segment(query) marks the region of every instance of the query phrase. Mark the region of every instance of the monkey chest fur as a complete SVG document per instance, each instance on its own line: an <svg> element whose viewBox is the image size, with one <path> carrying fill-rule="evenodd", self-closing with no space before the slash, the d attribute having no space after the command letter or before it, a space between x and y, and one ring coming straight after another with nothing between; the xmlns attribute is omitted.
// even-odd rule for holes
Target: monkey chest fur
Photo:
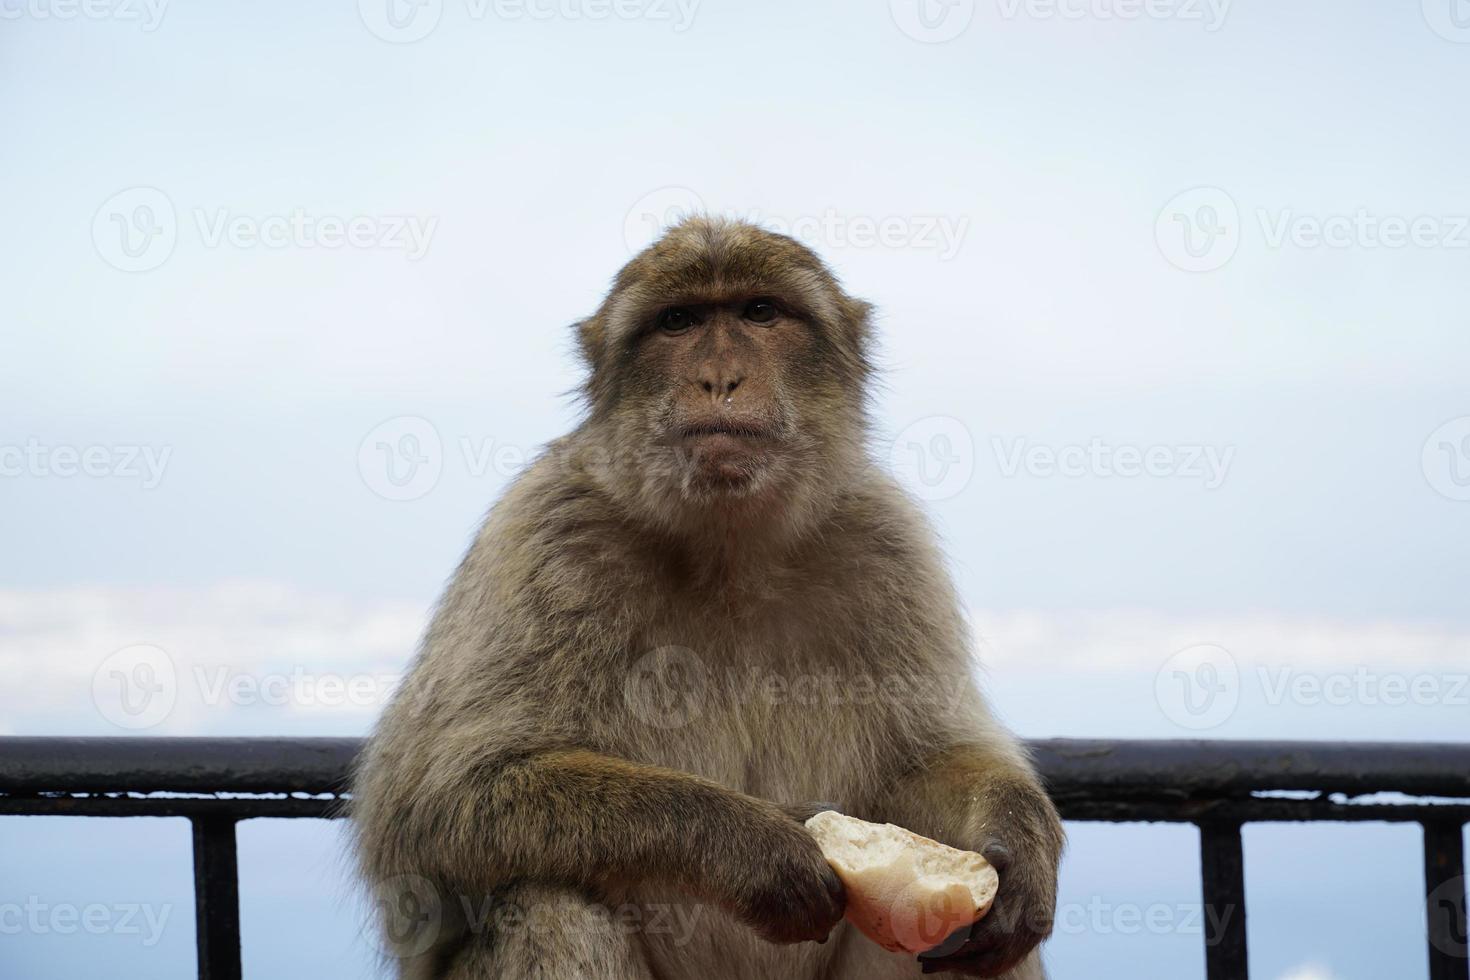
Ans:
<svg viewBox="0 0 1470 980"><path fill-rule="evenodd" d="M775 603L740 617L709 616L697 622L671 622L639 639L625 674L616 709L622 734L616 747L628 758L694 773L743 792L784 803L823 801L860 805L870 800L878 781L908 760L913 732L923 727L925 695L937 693L938 685L918 671L889 663L851 623L844 625Z"/></svg>

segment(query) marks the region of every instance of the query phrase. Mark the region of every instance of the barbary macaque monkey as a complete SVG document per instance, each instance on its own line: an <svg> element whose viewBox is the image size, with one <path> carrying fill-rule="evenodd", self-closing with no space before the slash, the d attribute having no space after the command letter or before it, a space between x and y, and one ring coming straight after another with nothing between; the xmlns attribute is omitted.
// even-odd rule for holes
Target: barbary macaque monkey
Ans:
<svg viewBox="0 0 1470 980"><path fill-rule="evenodd" d="M928 523L869 453L870 306L847 295L818 257L801 243L741 222L691 217L626 264L600 308L575 329L588 369L585 420L545 450L492 510L442 599L413 666L371 741L355 783L353 809L364 875L383 909L389 947L404 978L579 978L595 980L879 980L936 972L1030 980L1043 976L1035 947L1051 931L1063 828L1020 744L993 720L975 684L966 624ZM1000 892L989 916L918 957L882 950L843 922L844 889L801 821L820 808L896 825L988 857L1000 872Z"/></svg>

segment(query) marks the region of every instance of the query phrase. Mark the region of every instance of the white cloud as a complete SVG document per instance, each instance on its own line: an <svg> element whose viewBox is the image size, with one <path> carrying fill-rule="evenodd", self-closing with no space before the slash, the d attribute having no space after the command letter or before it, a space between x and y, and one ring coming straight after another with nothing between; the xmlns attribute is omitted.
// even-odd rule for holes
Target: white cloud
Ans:
<svg viewBox="0 0 1470 980"><path fill-rule="evenodd" d="M1338 669L1360 665L1389 669L1419 668L1470 671L1470 631L1419 623L1380 621L1359 623L1315 618L1262 615L1220 616L1188 616L1139 611L1040 612L1030 611L998 612L979 610L971 616L980 656L987 668L1010 670L1065 668L1110 671L1157 669L1173 652L1199 644L1217 644L1228 650L1241 665L1288 666L1301 670Z"/></svg>
<svg viewBox="0 0 1470 980"><path fill-rule="evenodd" d="M200 587L0 589L0 696L0 734L355 734L367 731L411 657L430 611L427 600L373 601L258 582L229 582ZM1286 665L1298 671L1343 671L1360 664L1382 671L1470 671L1470 634L1412 623L1362 624L1268 616L1192 617L1133 611L981 612L973 616L980 656L991 681L1002 682L1003 708L1030 734L1106 734L1116 728L1100 706L1089 707L1075 732L1057 719L1075 713L1057 706L1069 694L1053 681L1065 671L1077 696L1092 699L1109 684L1116 715L1168 722L1155 703L1154 676L1173 652L1199 643L1221 644L1239 661L1244 686L1240 724L1272 731L1249 712L1276 676L1256 667ZM137 700L150 685L165 692L141 714L121 710L125 699ZM1048 678L1045 698L1033 696L1027 677ZM1320 728L1325 712L1296 713ZM1289 701L1270 720L1287 716ZM1403 709L1386 716L1404 721Z"/></svg>
<svg viewBox="0 0 1470 980"><path fill-rule="evenodd" d="M14 734L251 734L267 732L357 733L366 729L409 659L426 621L428 603L409 601L378 602L302 592L270 583L229 582L202 588L82 588L0 590L0 671L9 681L0 692L0 724ZM109 661L118 651L145 644L162 650L167 662L144 665L149 683L170 672L177 696L170 696L170 708L142 729L116 725L118 703L137 663Z"/></svg>
<svg viewBox="0 0 1470 980"><path fill-rule="evenodd" d="M1338 975L1325 965L1317 964L1304 964L1289 970L1281 975L1279 980L1337 980Z"/></svg>

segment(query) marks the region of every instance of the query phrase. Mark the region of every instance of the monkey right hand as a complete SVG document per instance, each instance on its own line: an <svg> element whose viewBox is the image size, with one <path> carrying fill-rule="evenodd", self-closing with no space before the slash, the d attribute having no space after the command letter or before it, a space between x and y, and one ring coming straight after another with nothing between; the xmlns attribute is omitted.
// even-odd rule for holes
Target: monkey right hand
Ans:
<svg viewBox="0 0 1470 980"><path fill-rule="evenodd" d="M732 904L735 915L771 943L785 944L808 941L824 942L843 915L846 899L843 884L827 862L813 836L800 824L782 817L773 820L750 839L751 852L735 852L735 885Z"/></svg>

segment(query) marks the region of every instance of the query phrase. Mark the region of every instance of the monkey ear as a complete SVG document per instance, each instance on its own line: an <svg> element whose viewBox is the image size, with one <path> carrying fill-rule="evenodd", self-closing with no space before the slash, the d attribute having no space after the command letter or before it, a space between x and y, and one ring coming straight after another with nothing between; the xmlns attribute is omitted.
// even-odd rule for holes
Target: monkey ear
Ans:
<svg viewBox="0 0 1470 980"><path fill-rule="evenodd" d="M874 306L866 301L849 297L846 301L844 313L852 330L859 340L866 343L871 333L871 323Z"/></svg>
<svg viewBox="0 0 1470 980"><path fill-rule="evenodd" d="M573 325L579 353L586 367L586 375L581 386L581 394L587 405L595 411L599 403L605 401L611 383L607 371L606 331L601 315L594 315Z"/></svg>
<svg viewBox="0 0 1470 980"><path fill-rule="evenodd" d="M847 297L843 303L843 317L845 321L846 332L855 345L856 358L865 373L871 368L870 361L873 331L872 324L873 305L863 300Z"/></svg>
<svg viewBox="0 0 1470 980"><path fill-rule="evenodd" d="M604 331L599 317L594 316L573 324L580 354L589 371L596 373L601 360L601 356L604 339Z"/></svg>

